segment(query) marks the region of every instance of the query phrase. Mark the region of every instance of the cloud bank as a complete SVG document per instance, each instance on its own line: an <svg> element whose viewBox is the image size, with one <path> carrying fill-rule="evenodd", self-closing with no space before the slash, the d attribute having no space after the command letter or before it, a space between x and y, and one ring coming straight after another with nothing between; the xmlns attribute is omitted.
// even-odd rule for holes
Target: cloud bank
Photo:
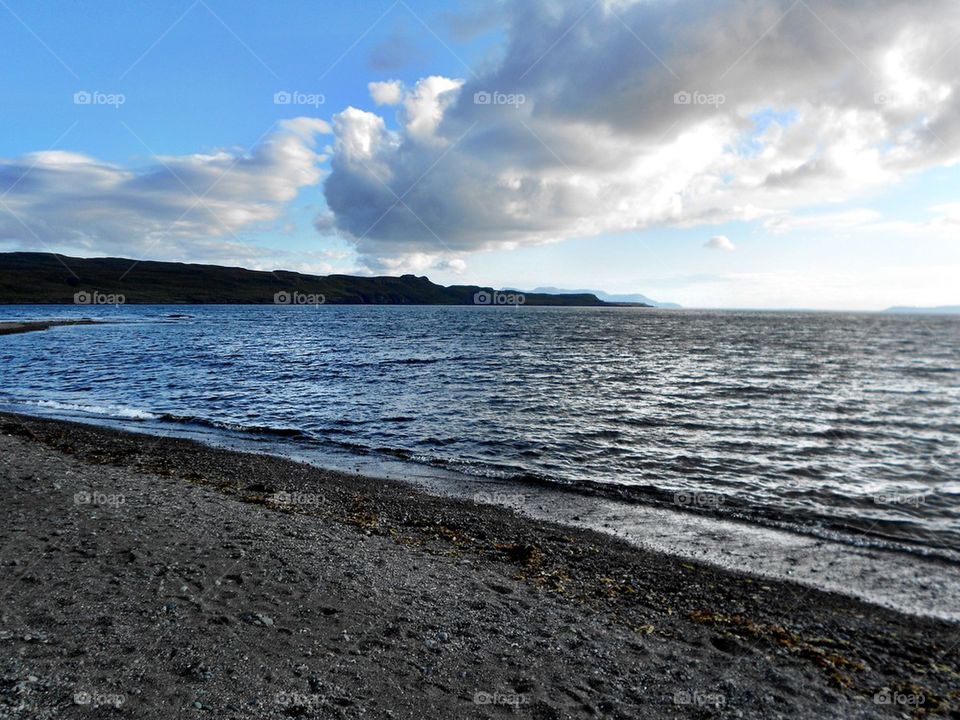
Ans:
<svg viewBox="0 0 960 720"><path fill-rule="evenodd" d="M154 165L138 172L73 152L55 151L36 152L13 159L0 159L0 240L39 250L68 247L122 255L145 253L167 257L255 258L259 251L236 238L236 233L276 219L302 186L317 185L323 177L319 164L326 158L315 150L315 136L331 131L323 120L303 118L283 121L251 152L222 150L216 153L154 158Z"/></svg>
<svg viewBox="0 0 960 720"><path fill-rule="evenodd" d="M365 264L376 270L422 269L484 249L528 245L664 225L689 226L744 219L787 224L793 210L849 199L915 171L960 161L960 76L954 70L960 5L952 0L746 0L729 4L698 0L565 0L519 0L506 4L507 44L496 66L464 79L428 77L409 88L389 79L369 86L378 112L349 107L333 117L334 146L325 193L330 212L317 220L320 230L339 233L353 243Z"/></svg>

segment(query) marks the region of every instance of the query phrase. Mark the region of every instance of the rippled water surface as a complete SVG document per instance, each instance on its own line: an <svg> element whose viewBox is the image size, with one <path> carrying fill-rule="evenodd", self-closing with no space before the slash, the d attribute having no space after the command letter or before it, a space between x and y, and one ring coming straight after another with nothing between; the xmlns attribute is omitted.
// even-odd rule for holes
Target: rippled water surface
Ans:
<svg viewBox="0 0 960 720"><path fill-rule="evenodd" d="M612 493L635 502L665 504L874 544L887 543L955 558L960 546L960 318L944 316L530 308L354 306L302 307L128 307L114 308L0 307L0 319L101 315L118 323L0 337L0 401L7 409L152 422L192 423L291 437L293 441L447 467L468 474L569 485L575 491Z"/></svg>

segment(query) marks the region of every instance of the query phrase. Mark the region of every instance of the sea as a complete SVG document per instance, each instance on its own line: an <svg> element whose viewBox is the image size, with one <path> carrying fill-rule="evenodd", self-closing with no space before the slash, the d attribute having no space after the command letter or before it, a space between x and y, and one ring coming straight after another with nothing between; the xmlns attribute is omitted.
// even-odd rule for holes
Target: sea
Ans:
<svg viewBox="0 0 960 720"><path fill-rule="evenodd" d="M754 537L761 528L771 546L809 546L814 554L844 554L926 563L930 573L954 573L960 562L960 316L862 313L668 310L641 308L583 308L342 305L186 306L0 306L0 320L93 317L106 323L0 337L0 409L200 439L205 442L283 455L334 468L411 480L439 491L520 506L535 497L530 514L549 517L554 506L578 522L602 505L599 527L644 543L644 529L672 518L679 530L665 542L679 552L689 536L724 528L723 537Z"/></svg>

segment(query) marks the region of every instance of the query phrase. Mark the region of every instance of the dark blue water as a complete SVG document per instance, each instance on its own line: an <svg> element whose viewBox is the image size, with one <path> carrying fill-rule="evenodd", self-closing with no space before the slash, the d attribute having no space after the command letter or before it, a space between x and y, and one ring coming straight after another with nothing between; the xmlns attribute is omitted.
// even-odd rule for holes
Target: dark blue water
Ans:
<svg viewBox="0 0 960 720"><path fill-rule="evenodd" d="M562 484L575 492L609 493L628 500L733 517L872 544L887 545L957 558L960 536L960 317L852 314L670 311L615 309L356 306L128 307L0 307L0 319L99 315L118 323L0 337L0 405L18 411L147 423L192 424L274 436L288 441L524 483Z"/></svg>

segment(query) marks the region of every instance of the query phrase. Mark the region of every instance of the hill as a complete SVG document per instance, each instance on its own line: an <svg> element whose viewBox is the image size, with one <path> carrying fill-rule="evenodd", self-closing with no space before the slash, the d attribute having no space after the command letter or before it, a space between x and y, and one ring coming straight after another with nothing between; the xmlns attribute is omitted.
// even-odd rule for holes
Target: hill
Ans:
<svg viewBox="0 0 960 720"><path fill-rule="evenodd" d="M555 295L544 293L524 293L522 297L481 286L441 286L430 281L427 277L414 275L369 277L342 275L317 276L288 271L257 271L234 267L110 258L77 258L49 253L0 253L0 304L71 304L107 296L123 296L123 302L142 304L311 304L317 301L333 304L500 305L518 304L552 306L604 306L608 304L591 294Z"/></svg>

